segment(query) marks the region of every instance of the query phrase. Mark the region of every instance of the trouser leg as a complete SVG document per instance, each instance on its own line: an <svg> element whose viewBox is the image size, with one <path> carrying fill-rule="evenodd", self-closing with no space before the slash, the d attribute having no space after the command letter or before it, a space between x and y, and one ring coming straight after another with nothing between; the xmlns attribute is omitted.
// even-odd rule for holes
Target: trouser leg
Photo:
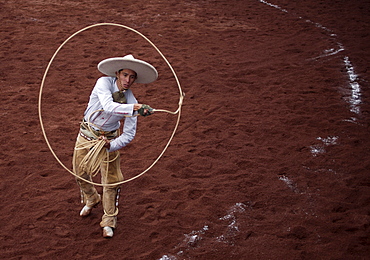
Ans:
<svg viewBox="0 0 370 260"><path fill-rule="evenodd" d="M118 201L120 189L120 185L115 186L105 186L103 189L103 202L104 214L100 223L101 227L110 226L108 227L116 228L117 223L118 205ZM110 160L114 160L108 164L108 169L106 163L103 163L101 167L101 175L103 184L108 184L120 182L124 179L120 168L120 159L119 152L114 152L109 154ZM116 160L114 158L117 156Z"/></svg>
<svg viewBox="0 0 370 260"><path fill-rule="evenodd" d="M76 181L80 188L81 196L81 203L85 203L88 207L92 207L100 201L100 197L98 193L93 185L84 181L79 178L76 177ZM74 149L73 160L73 170L75 174L83 178L84 179L91 181L92 179L90 175L83 171L78 167L80 163L85 156L88 152L89 151L88 149L84 149L78 150ZM76 143L76 146L81 143L86 141L82 136L78 135Z"/></svg>

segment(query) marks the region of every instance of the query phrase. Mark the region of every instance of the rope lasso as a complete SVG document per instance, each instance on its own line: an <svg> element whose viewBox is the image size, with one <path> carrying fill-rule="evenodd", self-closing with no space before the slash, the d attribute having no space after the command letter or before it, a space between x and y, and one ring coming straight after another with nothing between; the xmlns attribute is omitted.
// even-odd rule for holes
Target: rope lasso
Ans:
<svg viewBox="0 0 370 260"><path fill-rule="evenodd" d="M109 163L115 160L119 156L119 152L115 151L116 154L112 160L109 160L109 153L105 147L105 141L95 134L92 128L92 126L98 127L90 122L90 118L94 113L103 111L105 110L96 110L88 116L87 122L82 122L89 132L94 138L90 140L85 140L85 141L75 146L75 150L79 150L88 149L89 151L84 157L79 164L77 169L81 169L82 171L87 173L93 177L97 174L103 162L106 163L106 172L108 172Z"/></svg>
<svg viewBox="0 0 370 260"><path fill-rule="evenodd" d="M167 149L171 142L175 134L179 124L181 115L181 110L183 99L185 95L182 90L179 80L173 68L160 50L145 36L136 30L130 27L124 25L113 23L98 23L86 27L76 32L67 38L58 48L53 55L48 64L46 68L41 82L39 94L38 107L38 111L40 124L43 135L49 149L54 157L61 166L67 171L77 178L93 185L106 187L111 186L115 186L123 184L138 178L150 170L159 160L163 155ZM63 164L56 154L52 148L48 139L46 133L43 122L42 115L41 104L42 106L42 94L45 82L46 77L52 63L55 58L64 45L71 39L78 34L84 31L97 26L115 26L124 28L134 32L139 35L147 41L160 55L166 63L170 69L176 81L179 91L180 95L178 105L178 109L174 112L166 110L160 109L154 109L153 112L164 112L172 114L177 114L177 120L173 131L169 139L161 153L159 155L149 167L139 174L133 177L123 181L115 183L107 184L96 183L92 181L87 180L76 174ZM103 151L107 153L107 162L109 162L109 155L108 150L104 148L105 142L104 140L95 139L97 140L86 141L86 147L91 147L95 146L96 148L95 154L91 154L92 158L97 158L95 157L103 158L99 151ZM97 169L97 164L96 160L95 163L89 166L92 170ZM82 149L80 146L76 149ZM103 159L99 159L101 163Z"/></svg>

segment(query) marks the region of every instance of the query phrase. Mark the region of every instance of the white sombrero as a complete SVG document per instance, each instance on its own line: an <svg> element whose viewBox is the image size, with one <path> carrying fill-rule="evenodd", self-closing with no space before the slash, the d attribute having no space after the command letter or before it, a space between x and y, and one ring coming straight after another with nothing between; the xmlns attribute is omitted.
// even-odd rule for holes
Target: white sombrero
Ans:
<svg viewBox="0 0 370 260"><path fill-rule="evenodd" d="M135 58L131 55L127 55L123 57L117 57L104 59L97 66L99 71L108 76L116 76L116 72L122 69L129 69L135 71L137 74L137 78L134 82L141 83L150 83L156 80L158 76L157 70L150 64L144 61Z"/></svg>

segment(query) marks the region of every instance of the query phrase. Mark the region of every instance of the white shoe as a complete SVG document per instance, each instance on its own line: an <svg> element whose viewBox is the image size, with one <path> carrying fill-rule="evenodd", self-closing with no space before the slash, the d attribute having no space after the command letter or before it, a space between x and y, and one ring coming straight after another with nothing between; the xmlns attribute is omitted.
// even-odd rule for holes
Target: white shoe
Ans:
<svg viewBox="0 0 370 260"><path fill-rule="evenodd" d="M85 205L80 212L80 216L82 217L86 217L89 216L92 210L92 207L89 207Z"/></svg>
<svg viewBox="0 0 370 260"><path fill-rule="evenodd" d="M86 217L90 215L92 211L92 208L97 206L101 201L101 197L99 193L98 196L98 200L92 207L88 207L87 205L84 206L80 212L80 216L82 217Z"/></svg>
<svg viewBox="0 0 370 260"><path fill-rule="evenodd" d="M105 238L109 238L113 237L113 229L111 227L107 226L103 228L103 237Z"/></svg>

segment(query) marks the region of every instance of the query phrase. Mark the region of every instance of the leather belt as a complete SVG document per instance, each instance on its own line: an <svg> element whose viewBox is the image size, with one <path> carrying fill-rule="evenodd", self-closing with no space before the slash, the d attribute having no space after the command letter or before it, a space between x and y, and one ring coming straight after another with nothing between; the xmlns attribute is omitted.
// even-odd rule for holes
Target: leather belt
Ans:
<svg viewBox="0 0 370 260"><path fill-rule="evenodd" d="M118 130L110 131L106 131L96 130L91 127L89 128L87 123L85 120L81 123L80 128L80 135L86 139L89 140L93 140L98 138L95 137L104 136L108 139L112 139L118 136Z"/></svg>

